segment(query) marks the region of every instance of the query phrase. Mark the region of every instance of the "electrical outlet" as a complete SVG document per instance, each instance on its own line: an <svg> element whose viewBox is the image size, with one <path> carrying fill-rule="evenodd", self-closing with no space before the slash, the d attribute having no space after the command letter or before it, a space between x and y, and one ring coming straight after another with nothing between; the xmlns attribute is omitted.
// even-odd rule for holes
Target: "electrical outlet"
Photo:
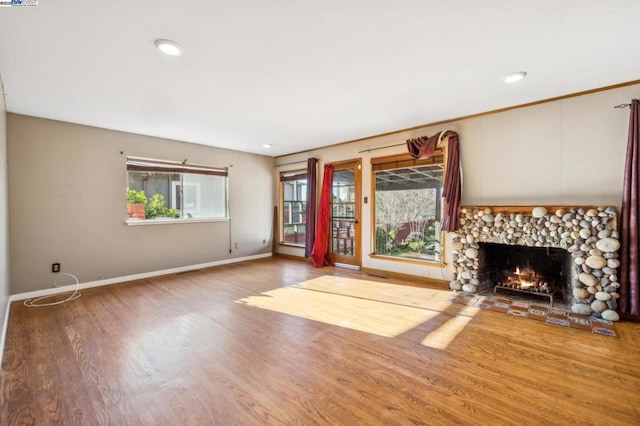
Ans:
<svg viewBox="0 0 640 426"><path fill-rule="evenodd" d="M266 239L263 239L262 242L264 244L266 244L267 240L266 242Z"/></svg>
<svg viewBox="0 0 640 426"><path fill-rule="evenodd" d="M61 264L56 262L51 265L51 272L54 273L59 273L61 269Z"/></svg>

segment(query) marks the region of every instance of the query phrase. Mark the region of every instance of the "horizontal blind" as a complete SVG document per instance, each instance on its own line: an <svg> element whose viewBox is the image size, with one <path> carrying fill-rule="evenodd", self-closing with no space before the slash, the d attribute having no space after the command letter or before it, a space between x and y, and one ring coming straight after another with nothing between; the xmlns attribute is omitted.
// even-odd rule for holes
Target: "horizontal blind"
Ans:
<svg viewBox="0 0 640 426"><path fill-rule="evenodd" d="M294 172L289 172L281 173L280 176L280 181L283 182L302 180L307 179L307 173L305 172L298 171Z"/></svg>
<svg viewBox="0 0 640 426"><path fill-rule="evenodd" d="M437 149L432 156L427 159L414 159L409 154L403 155L399 155L388 157L384 157L371 159L372 168L373 172L377 171L399 169L413 167L435 165L443 165L444 159L443 150Z"/></svg>
<svg viewBox="0 0 640 426"><path fill-rule="evenodd" d="M175 173L186 173L207 175L224 176L228 176L228 169L226 168L208 166L168 161L128 157L127 160L127 171L148 172Z"/></svg>

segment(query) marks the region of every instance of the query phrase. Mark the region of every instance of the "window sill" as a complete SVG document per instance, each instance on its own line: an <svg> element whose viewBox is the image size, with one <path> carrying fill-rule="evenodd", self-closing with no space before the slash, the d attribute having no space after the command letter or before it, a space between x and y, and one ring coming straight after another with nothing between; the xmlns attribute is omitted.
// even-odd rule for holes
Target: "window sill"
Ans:
<svg viewBox="0 0 640 426"><path fill-rule="evenodd" d="M279 242L278 245L283 246L295 248L305 249L305 245L296 244L281 242Z"/></svg>
<svg viewBox="0 0 640 426"><path fill-rule="evenodd" d="M373 253L368 256L373 259L392 261L422 265L430 266L435 267L443 268L447 265L443 262L445 261L425 260L410 258L405 258L389 256L375 254Z"/></svg>
<svg viewBox="0 0 640 426"><path fill-rule="evenodd" d="M158 225L174 224L195 223L223 222L227 222L231 219L227 218L201 218L197 219L153 219L127 220L123 223L128 226Z"/></svg>

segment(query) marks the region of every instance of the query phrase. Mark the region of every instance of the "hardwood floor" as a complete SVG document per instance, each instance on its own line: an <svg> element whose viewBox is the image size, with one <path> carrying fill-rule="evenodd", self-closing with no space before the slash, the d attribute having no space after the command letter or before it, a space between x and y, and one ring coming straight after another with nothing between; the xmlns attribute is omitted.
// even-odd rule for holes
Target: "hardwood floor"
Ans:
<svg viewBox="0 0 640 426"><path fill-rule="evenodd" d="M617 338L525 320L448 302L449 291L368 276L359 272L330 268L314 269L304 262L272 258L88 290L76 301L56 307L26 308L19 302L12 304L0 381L2 390L0 424L156 425L375 424L579 424L640 425L640 324L625 322L616 323Z"/></svg>

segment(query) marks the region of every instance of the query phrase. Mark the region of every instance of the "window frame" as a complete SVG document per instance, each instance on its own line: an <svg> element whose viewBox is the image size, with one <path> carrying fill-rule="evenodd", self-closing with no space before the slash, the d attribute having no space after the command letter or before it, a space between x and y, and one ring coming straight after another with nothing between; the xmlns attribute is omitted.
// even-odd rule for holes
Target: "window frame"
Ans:
<svg viewBox="0 0 640 426"><path fill-rule="evenodd" d="M125 167L126 179L126 189L130 188L129 176L130 172L136 172L143 173L148 172L165 174L169 175L174 174L180 174L180 180L181 192L184 179L183 175L203 175L224 177L223 209L225 213L221 216L183 217L182 212L180 218L173 218L133 219L126 216L125 223L127 226L190 223L217 222L226 222L230 220L229 207L229 192L228 167L218 167L206 165L175 161L154 159L128 156L126 159ZM172 180L168 186L175 187L174 182ZM180 200L184 200L182 193Z"/></svg>
<svg viewBox="0 0 640 426"><path fill-rule="evenodd" d="M424 160L414 158L409 154L399 154L381 157L371 158L371 199L370 210L371 214L370 255L371 258L396 262L433 266L442 268L446 267L445 256L445 233L441 228L440 232L440 255L438 260L432 259L407 258L376 253L377 224L376 223L376 172L386 170L402 169L414 166L420 167L437 164L441 164L443 169L442 176L442 188L445 184L447 152L446 146L437 148L429 158ZM444 218L444 212L445 201L441 195L440 206L440 210L441 224Z"/></svg>
<svg viewBox="0 0 640 426"><path fill-rule="evenodd" d="M306 169L296 169L292 170L282 171L279 174L279 204L280 216L278 221L279 237L278 235L279 245L288 246L299 248L306 248L306 235L303 243L293 243L285 241L285 233L284 214L285 216L284 201L285 193L284 186L285 182L296 181L303 179L307 181L305 186L308 187L308 178ZM305 211L304 215L305 219L303 223L306 229L306 220L307 216L308 200L302 201L305 205Z"/></svg>

